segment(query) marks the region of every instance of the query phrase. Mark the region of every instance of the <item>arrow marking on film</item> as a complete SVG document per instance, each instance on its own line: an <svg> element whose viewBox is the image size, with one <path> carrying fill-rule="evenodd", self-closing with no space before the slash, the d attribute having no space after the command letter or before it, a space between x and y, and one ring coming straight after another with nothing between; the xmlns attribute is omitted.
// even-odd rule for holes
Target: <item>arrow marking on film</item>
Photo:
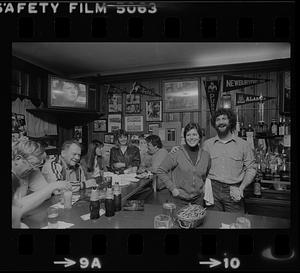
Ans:
<svg viewBox="0 0 300 273"><path fill-rule="evenodd" d="M77 263L76 262L70 259L65 258L64 257L65 261L54 261L54 264L62 264L65 266L63 267L68 267L73 265Z"/></svg>
<svg viewBox="0 0 300 273"><path fill-rule="evenodd" d="M220 261L212 258L210 258L210 261L200 261L199 264L208 264L210 268L220 265L221 263Z"/></svg>

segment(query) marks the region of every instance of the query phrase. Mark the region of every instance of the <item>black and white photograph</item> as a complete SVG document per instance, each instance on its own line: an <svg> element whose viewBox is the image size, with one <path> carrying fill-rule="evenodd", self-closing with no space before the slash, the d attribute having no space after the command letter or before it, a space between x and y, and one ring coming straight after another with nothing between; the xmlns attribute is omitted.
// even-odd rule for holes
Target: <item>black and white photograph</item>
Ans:
<svg viewBox="0 0 300 273"><path fill-rule="evenodd" d="M52 139L56 150L55 157L62 161L54 161L30 155L32 149L27 149L29 163L17 156L12 158L12 172L23 179L31 179L29 173L35 171L40 173L44 183L55 186L57 177L64 182L66 172L72 184L72 200L80 200L69 205L68 196L52 194L58 190L71 191L67 183L60 184L40 202L33 201L33 210L23 215L16 204L12 203L12 207L18 212L12 215L11 228L20 229L25 226L31 229L182 229L183 234L188 229L265 229L287 229L291 227L291 195L297 180L292 179L291 153L295 150L287 140L291 135L292 115L287 115L295 91L287 78L292 75L291 60L291 44L282 42L202 42L116 42L26 42L12 43L12 70L28 72L34 80L36 70L47 87L40 90L45 101L37 103L35 91L30 89L28 99L36 104L24 103L24 98L17 94L13 98L14 114L26 114L26 127L32 140ZM98 170L104 171L104 177L112 175L112 186L120 182L121 201L116 209L109 209L100 215L97 207L91 207L90 197L95 184L86 177L98 177ZM131 145L130 135L142 136L149 133L143 145L143 152L156 160L146 162L139 148ZM127 93L134 82L138 82L162 97ZM168 181L168 185L154 183L153 170L162 164L164 168L158 175L158 181ZM250 98L246 104L238 105L234 99L240 92ZM77 183L81 168L87 183L85 189ZM100 160L104 143L112 147L106 154L105 161ZM23 146L12 147L12 154L24 155ZM255 96L272 99L260 102L250 100ZM220 96L213 96L215 111L211 111L211 95L218 92ZM279 104L285 89L285 99L282 112ZM87 91L91 83L96 87L89 97ZM164 157L174 148L176 157ZM87 165L95 166L94 170L84 173ZM55 126L57 130L54 134L49 133L50 126ZM15 116L13 131L20 127L14 125L20 118ZM72 160L69 155L74 153L81 155ZM224 104L225 96L231 98L230 103ZM201 161L194 160L201 151ZM74 136L82 145L72 142ZM70 98L61 98L68 93ZM197 169L197 176L192 175ZM51 97L50 103L45 99ZM97 158L97 162L90 160Z"/></svg>
<svg viewBox="0 0 300 273"><path fill-rule="evenodd" d="M162 121L162 101L160 100L155 100L151 101L146 101L146 121Z"/></svg>
<svg viewBox="0 0 300 273"><path fill-rule="evenodd" d="M120 130L122 127L122 118L121 114L109 114L108 117L108 133L110 133Z"/></svg>
<svg viewBox="0 0 300 273"><path fill-rule="evenodd" d="M107 119L100 119L98 120L94 120L94 130L92 131L97 132L107 132Z"/></svg>
<svg viewBox="0 0 300 273"><path fill-rule="evenodd" d="M122 94L114 93L108 93L108 112L111 113L118 113L122 112Z"/></svg>
<svg viewBox="0 0 300 273"><path fill-rule="evenodd" d="M127 114L131 114L140 113L141 111L141 96L138 94L126 94L126 103L125 107L126 107L125 113Z"/></svg>
<svg viewBox="0 0 300 273"><path fill-rule="evenodd" d="M198 80L175 80L173 81L167 81L163 82L163 89L165 105L165 111L168 112L186 111L199 110L199 93Z"/></svg>

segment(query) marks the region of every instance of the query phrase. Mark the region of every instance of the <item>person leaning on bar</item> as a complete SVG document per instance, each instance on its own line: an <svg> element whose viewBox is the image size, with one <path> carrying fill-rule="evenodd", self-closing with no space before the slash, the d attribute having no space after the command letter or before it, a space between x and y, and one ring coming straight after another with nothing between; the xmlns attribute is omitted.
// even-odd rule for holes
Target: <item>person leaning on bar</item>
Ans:
<svg viewBox="0 0 300 273"><path fill-rule="evenodd" d="M241 138L237 137L234 133L236 125L236 114L230 109L224 109L222 108L217 110L211 120L211 124L217 130L217 135L205 141L203 147L210 155L211 159L211 167L209 171L208 177L211 181L214 201L214 204L211 209L230 212L244 212L244 206L242 198L244 189L252 182L256 174L256 166L254 154L249 143Z"/></svg>
<svg viewBox="0 0 300 273"><path fill-rule="evenodd" d="M80 164L81 150L81 146L79 142L75 140L68 140L63 143L60 155L53 159L47 160L42 169L42 172L48 183L52 183L58 181L69 181L72 185L72 191L75 192L81 189L89 188L97 185L95 179L93 178L87 180L85 176L84 172Z"/></svg>
<svg viewBox="0 0 300 273"><path fill-rule="evenodd" d="M20 228L21 217L31 210L37 207L47 199L51 197L52 192L58 190L71 189L71 184L67 182L60 183L56 182L51 184L48 184L40 173L39 169L43 164L46 155L44 149L40 143L26 139L21 139L12 144L12 166L11 170L12 174L12 190L13 194L12 207L12 228ZM33 172L35 174L34 177L35 191L31 193L29 189ZM42 176L43 179L39 181Z"/></svg>
<svg viewBox="0 0 300 273"><path fill-rule="evenodd" d="M184 129L184 137L186 144L181 146L176 152L169 153L165 159L157 169L158 178L164 183L171 193L170 198L177 206L181 207L190 203L203 205L204 189L204 185L210 166L210 158L209 153L205 151L200 147L201 143L202 134L200 125L197 123L188 123ZM167 174L172 171L171 176Z"/></svg>

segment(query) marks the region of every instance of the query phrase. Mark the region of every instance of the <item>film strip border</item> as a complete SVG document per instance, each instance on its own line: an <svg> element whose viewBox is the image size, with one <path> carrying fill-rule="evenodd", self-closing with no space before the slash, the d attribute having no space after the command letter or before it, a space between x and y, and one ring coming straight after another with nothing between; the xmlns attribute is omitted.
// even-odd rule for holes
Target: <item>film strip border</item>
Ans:
<svg viewBox="0 0 300 273"><path fill-rule="evenodd" d="M67 258L77 263L67 269L100 269L97 264L92 268L92 262L95 257L99 258L101 269L118 270L127 269L152 270L203 270L210 268L209 264L200 265L201 261L210 261L211 258L220 260L222 264L214 268L243 270L272 269L296 269L296 254L299 244L299 237L292 224L292 230L196 230L180 231L170 230L162 232L155 230L107 230L103 231L85 230L72 230L52 232L36 230L8 230L3 234L10 234L3 241L6 251L1 262L0 269L31 270L49 269L54 270L65 269L64 264L55 264L54 261L63 261ZM173 2L155 3L157 11L155 13L127 12L119 15L114 8L108 10L106 14L87 13L86 10L75 10L72 14L68 10L68 2L60 3L61 8L54 14L49 11L42 13L0 13L0 25L10 27L0 30L4 41L57 41L87 41L91 42L112 41L131 41L135 42L166 41L188 42L199 41L235 41L239 42L256 41L293 41L295 36L295 2L283 2L229 3L217 2L213 3ZM232 262L237 256L241 262L238 268L236 260ZM91 2L88 10L92 10Z"/></svg>
<svg viewBox="0 0 300 273"><path fill-rule="evenodd" d="M0 9L3 18L9 22L11 38L19 40L28 40L33 39L37 40L54 39L58 41L66 39L76 39L94 41L102 41L106 40L115 41L152 41L156 40L163 41L251 41L255 40L274 41L288 41L293 38L295 21L294 20L294 2L258 2L254 4L249 1L240 3L232 2L227 3L221 2L204 3L186 2L164 2L140 4L121 4L107 5L104 13L103 9L96 8L97 2L78 2L62 2L55 8L42 9L38 4L32 7L31 14L27 3L18 13L18 6L13 5L13 12L5 12L7 7L2 3ZM124 8L124 13L118 13L118 8ZM75 3L74 10L69 7Z"/></svg>
<svg viewBox="0 0 300 273"><path fill-rule="evenodd" d="M175 231L165 232L146 230L142 232L138 231L123 230L116 232L112 231L94 232L85 231L83 237L81 232L73 231L71 235L63 233L44 236L30 233L24 233L12 240L13 254L18 263L14 265L14 269L27 270L37 270L41 268L58 269L63 268L62 264L54 262L70 260L70 269L100 269L119 270L131 268L142 270L203 270L211 266L206 261L220 261L215 267L220 269L255 270L266 268L286 269L291 267L295 254L292 239L287 231L263 231L259 237L255 230L234 232L222 231L218 232L212 231L191 231L187 234Z"/></svg>

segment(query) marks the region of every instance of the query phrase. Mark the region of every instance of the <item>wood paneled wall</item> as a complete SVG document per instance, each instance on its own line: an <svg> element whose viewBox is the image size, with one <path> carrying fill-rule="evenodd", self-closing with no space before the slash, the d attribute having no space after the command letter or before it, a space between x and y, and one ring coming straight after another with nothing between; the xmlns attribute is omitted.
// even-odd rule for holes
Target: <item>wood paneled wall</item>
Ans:
<svg viewBox="0 0 300 273"><path fill-rule="evenodd" d="M261 95L269 97L273 97L275 98L265 102L264 121L269 125L272 118L279 119L279 98L280 88L282 88L282 79L285 68L281 70L269 71L246 72L241 73L233 72L225 74L254 78L269 79L271 80L269 82L247 87L242 89L234 90L230 92L232 99L233 110L237 110L234 104L235 92L241 92L246 94ZM224 73L211 73L207 75L196 74L192 77L198 79L199 83L199 110L190 112L181 112L167 113L163 107L163 122L174 121L180 121L183 127L190 122L199 122L202 127L205 131L205 138L213 137L216 133L210 122L211 117L203 81L210 80L221 80L221 84L218 105L219 106L222 93L222 80ZM240 106L239 107L239 120L244 122L245 127L249 122L253 125L257 123L258 119L258 103L252 103ZM178 75L178 77L166 78L160 78L148 80L141 79L137 81L144 86L150 88L154 88L155 92L161 94L163 100L162 82L166 80L181 80L191 78ZM108 106L106 94L106 88L102 83L100 86L101 97L100 102L100 107L107 117L107 112ZM145 121L145 103L147 100L160 99L147 96L141 96L141 102L142 110L140 114L135 115L144 115L144 133L148 133L148 122ZM113 85L129 91L132 87L133 83L137 79L133 78L125 82L110 82ZM103 140L105 134L101 133L92 133L92 138L99 138ZM122 120L123 118L122 128L124 128L125 104L125 95L123 95L123 107Z"/></svg>

